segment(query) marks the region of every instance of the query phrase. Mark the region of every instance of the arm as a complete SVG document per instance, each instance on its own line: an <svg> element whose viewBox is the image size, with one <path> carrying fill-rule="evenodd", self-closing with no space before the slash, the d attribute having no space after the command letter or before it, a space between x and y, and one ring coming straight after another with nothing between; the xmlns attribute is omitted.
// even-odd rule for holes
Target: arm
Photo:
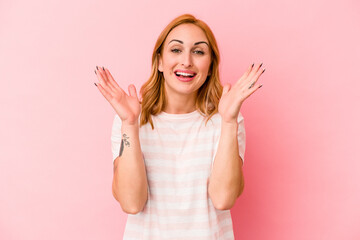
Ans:
<svg viewBox="0 0 360 240"><path fill-rule="evenodd" d="M147 178L144 161L140 147L139 134L139 127L137 123L136 125L122 125L121 128L123 147L120 151L120 156L115 159L114 164L114 173L112 187L113 194L115 198L120 204L124 212L131 214L136 214L143 210L147 200L148 188Z"/></svg>
<svg viewBox="0 0 360 240"><path fill-rule="evenodd" d="M230 209L234 204L238 196L242 193L244 186L244 180L242 170L242 160L239 156L239 146L237 141L238 125L236 120L239 115L241 106L245 99L246 99L263 85L255 84L261 75L265 70L261 70L262 63L258 66L254 67L255 64L252 64L239 80L232 86L230 84L226 84L223 89L222 95L218 106L219 112L222 118L221 133L218 147L214 162L214 163L208 186L209 195L214 205L217 209L224 210Z"/></svg>
<svg viewBox="0 0 360 240"><path fill-rule="evenodd" d="M107 68L96 68L95 73L100 81L95 85L110 104L118 115L118 119L115 118L112 134L114 135L114 140L112 144L115 148L119 147L119 143L123 148L120 152L118 157L114 160L114 173L112 185L112 191L115 198L120 204L124 212L131 214L135 214L142 210L147 200L147 193L148 185L144 161L140 147L139 134L139 124L138 120L141 109L135 86L132 84L128 86L129 95L119 86ZM115 151L113 159L117 156L119 151ZM120 138L122 142L118 142Z"/></svg>
<svg viewBox="0 0 360 240"><path fill-rule="evenodd" d="M215 207L220 210L226 210L231 208L235 204L236 200L240 195L244 188L244 179L242 169L243 162L239 155L237 134L238 130L238 122L228 122L222 121L220 138L218 147L209 181L209 195Z"/></svg>

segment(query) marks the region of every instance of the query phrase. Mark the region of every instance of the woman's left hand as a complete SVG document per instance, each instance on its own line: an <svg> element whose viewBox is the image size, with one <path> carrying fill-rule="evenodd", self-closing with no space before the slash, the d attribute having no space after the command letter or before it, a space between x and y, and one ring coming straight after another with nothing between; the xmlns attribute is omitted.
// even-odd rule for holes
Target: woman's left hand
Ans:
<svg viewBox="0 0 360 240"><path fill-rule="evenodd" d="M232 86L229 83L224 86L221 98L219 103L218 110L223 120L223 121L231 123L236 123L237 119L241 106L245 99L246 99L253 93L263 85L258 84L254 85L265 70L266 69L261 69L262 64L258 65L257 66L253 64L249 68L246 73L244 73L242 77Z"/></svg>

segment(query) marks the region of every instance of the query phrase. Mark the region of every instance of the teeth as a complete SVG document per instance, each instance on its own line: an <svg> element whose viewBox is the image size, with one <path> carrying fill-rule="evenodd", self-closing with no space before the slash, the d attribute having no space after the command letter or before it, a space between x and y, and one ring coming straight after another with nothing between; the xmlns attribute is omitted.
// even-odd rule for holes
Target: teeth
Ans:
<svg viewBox="0 0 360 240"><path fill-rule="evenodd" d="M177 75L188 76L194 76L194 74L185 73L181 72L176 72Z"/></svg>

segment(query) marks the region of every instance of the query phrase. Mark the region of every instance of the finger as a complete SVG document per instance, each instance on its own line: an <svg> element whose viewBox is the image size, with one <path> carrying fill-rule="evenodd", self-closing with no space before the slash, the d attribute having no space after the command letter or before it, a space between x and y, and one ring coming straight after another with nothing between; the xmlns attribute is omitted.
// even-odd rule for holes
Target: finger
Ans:
<svg viewBox="0 0 360 240"><path fill-rule="evenodd" d="M253 93L261 87L263 86L259 84L258 83L255 87L251 88L249 92L248 93L248 94L245 99L252 95Z"/></svg>
<svg viewBox="0 0 360 240"><path fill-rule="evenodd" d="M97 83L96 85L99 90L104 97L105 97L108 102L110 102L111 98L112 100L112 95L107 92L107 90L102 87L101 83Z"/></svg>
<svg viewBox="0 0 360 240"><path fill-rule="evenodd" d="M255 83L256 82L252 82L252 83L248 88L248 89L252 88Z"/></svg>
<svg viewBox="0 0 360 240"><path fill-rule="evenodd" d="M103 88L107 90L108 91L110 91L110 86L108 85L106 76L105 76L100 67L96 66L95 72L99 81L99 83L101 83Z"/></svg>
<svg viewBox="0 0 360 240"><path fill-rule="evenodd" d="M122 90L121 88L117 83L113 77L110 72L107 68L103 68L106 70L104 71L106 75L108 80L109 80L109 82L115 89L119 89L120 88Z"/></svg>
<svg viewBox="0 0 360 240"><path fill-rule="evenodd" d="M257 66L253 67L251 71L247 77L250 81L257 73L258 75L259 70L263 64L262 62L259 66Z"/></svg>
<svg viewBox="0 0 360 240"><path fill-rule="evenodd" d="M97 69L95 71L98 79L104 90L105 89L108 93L112 93L110 94L114 95L116 90L108 83L107 77L106 77L104 72L99 68L97 66Z"/></svg>
<svg viewBox="0 0 360 240"><path fill-rule="evenodd" d="M139 102L139 98L138 98L136 89L134 85L132 84L131 83L128 87L129 95L133 97L136 97Z"/></svg>
<svg viewBox="0 0 360 240"><path fill-rule="evenodd" d="M96 66L97 73L99 73L103 78L104 82L108 82L108 79L104 69L104 67Z"/></svg>
<svg viewBox="0 0 360 240"><path fill-rule="evenodd" d="M252 70L254 66L254 62L252 65L250 65L247 71L243 76L245 77L243 78L247 78L250 73Z"/></svg>
<svg viewBox="0 0 360 240"><path fill-rule="evenodd" d="M240 78L235 84L237 85L243 81L243 80L247 78L251 71L252 71L254 64L253 64L249 66L248 69Z"/></svg>
<svg viewBox="0 0 360 240"><path fill-rule="evenodd" d="M257 72L253 78L251 80L252 83L256 83L261 75L264 73L265 69L261 69L261 70Z"/></svg>
<svg viewBox="0 0 360 240"><path fill-rule="evenodd" d="M225 94L229 92L231 88L231 84L228 83L224 85L222 94L224 95Z"/></svg>
<svg viewBox="0 0 360 240"><path fill-rule="evenodd" d="M260 76L264 73L265 69L265 68L263 69L259 67L255 74L256 75L250 75L244 83L245 86L249 88L249 89L253 87L253 86L258 80ZM262 66L262 65L263 64L259 65Z"/></svg>

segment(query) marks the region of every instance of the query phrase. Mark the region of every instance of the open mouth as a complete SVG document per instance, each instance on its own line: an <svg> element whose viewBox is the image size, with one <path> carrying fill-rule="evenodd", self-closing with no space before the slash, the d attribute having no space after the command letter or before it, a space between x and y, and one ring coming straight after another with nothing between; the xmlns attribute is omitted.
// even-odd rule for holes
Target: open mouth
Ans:
<svg viewBox="0 0 360 240"><path fill-rule="evenodd" d="M175 75L180 77L181 75L181 77L190 78L194 77L196 74L196 73L193 74L181 72L175 72Z"/></svg>
<svg viewBox="0 0 360 240"><path fill-rule="evenodd" d="M179 71L175 71L175 74L177 78L181 81L189 81L193 79L196 75L196 73L194 72L186 71L188 72Z"/></svg>

